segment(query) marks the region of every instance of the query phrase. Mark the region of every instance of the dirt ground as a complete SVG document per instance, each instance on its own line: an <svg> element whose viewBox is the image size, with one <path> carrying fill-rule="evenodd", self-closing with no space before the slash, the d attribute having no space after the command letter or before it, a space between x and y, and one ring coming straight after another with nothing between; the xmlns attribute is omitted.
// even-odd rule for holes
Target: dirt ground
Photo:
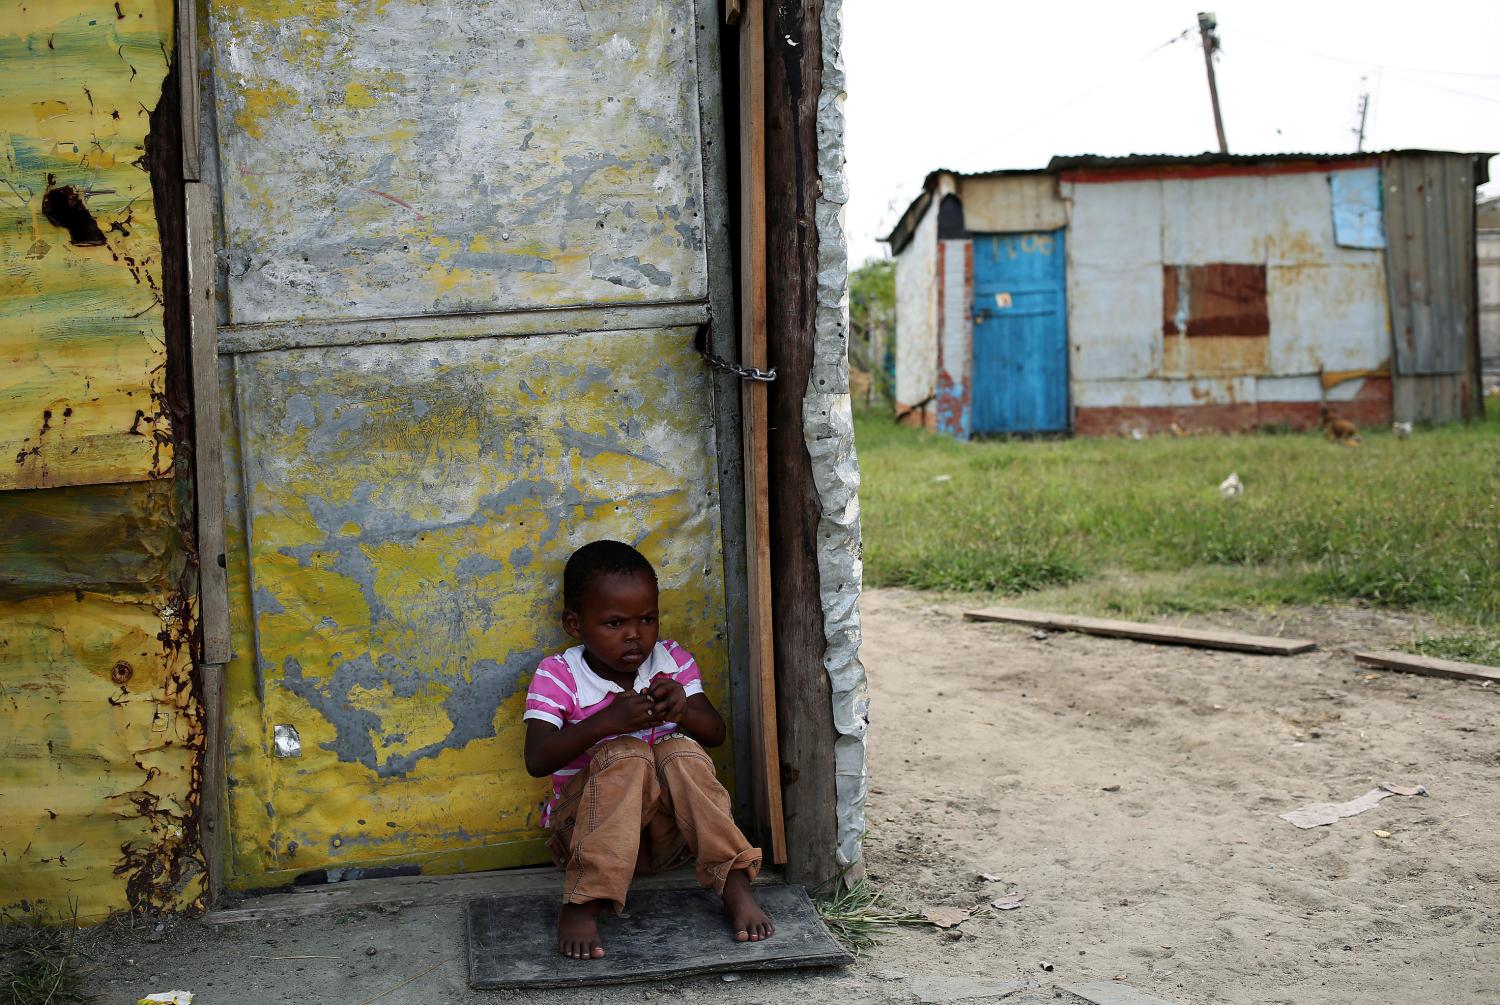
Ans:
<svg viewBox="0 0 1500 1005"><path fill-rule="evenodd" d="M1026 895L1022 909L973 918L949 933L926 927L893 930L873 953L846 970L690 980L553 994L479 993L467 988L462 912L456 905L219 927L181 921L160 929L107 926L84 937L101 1003L123 1005L148 992L184 987L197 993L196 1003L319 1003L401 1005L536 1001L701 1003L996 1001L1017 1005L1076 1000L1063 987L1109 979L1173 1003L1475 1003L1500 1001L1500 729L1500 688L1358 670L1349 651L1410 637L1411 620L1377 611L1343 608L1190 619L1191 623L1313 638L1320 650L1288 658L1219 653L962 622L959 608L900 591L869 591L864 597L865 659L873 683L868 853L870 876L891 908L975 907L1011 890ZM1305 803L1346 801L1386 781L1426 785L1428 797L1390 797L1369 813L1305 832L1276 817ZM959 976L1025 983L1003 999L954 982Z"/></svg>

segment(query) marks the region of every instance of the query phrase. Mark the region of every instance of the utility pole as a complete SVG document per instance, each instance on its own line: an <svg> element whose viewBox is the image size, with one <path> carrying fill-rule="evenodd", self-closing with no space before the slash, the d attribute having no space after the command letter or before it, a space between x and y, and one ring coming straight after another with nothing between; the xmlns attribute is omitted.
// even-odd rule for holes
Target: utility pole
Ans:
<svg viewBox="0 0 1500 1005"><path fill-rule="evenodd" d="M1356 152L1362 152L1365 134L1370 94L1366 81L1362 78L1362 90L1359 100L1359 124L1357 130L1357 143Z"/></svg>
<svg viewBox="0 0 1500 1005"><path fill-rule="evenodd" d="M1208 82L1220 152L1228 155L1228 150L1217 91L1214 66L1214 54L1219 50L1219 39L1216 32L1217 24L1215 13L1210 12L1200 12L1197 16L1203 43Z"/></svg>

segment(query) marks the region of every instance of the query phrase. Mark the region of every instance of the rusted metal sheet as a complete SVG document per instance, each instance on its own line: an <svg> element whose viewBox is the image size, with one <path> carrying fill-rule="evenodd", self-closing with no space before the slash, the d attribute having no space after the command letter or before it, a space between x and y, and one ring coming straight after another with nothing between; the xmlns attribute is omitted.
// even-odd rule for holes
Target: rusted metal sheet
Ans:
<svg viewBox="0 0 1500 1005"><path fill-rule="evenodd" d="M540 860L538 809L546 784L523 771L521 708L529 675L543 655L567 644L558 620L561 566L574 548L596 537L633 541L657 564L663 588L664 631L696 653L712 699L722 707L727 690L724 596L710 379L692 347L691 328L312 349L236 356L237 448L225 461L242 479L246 525L229 528L231 595L252 609L234 621L236 636L252 650L230 667L230 749L235 885L256 885L314 868L415 863L430 871L485 868ZM300 736L301 756L277 758L271 750L275 726L292 725Z"/></svg>
<svg viewBox="0 0 1500 1005"><path fill-rule="evenodd" d="M204 726L192 646L198 618L189 540L191 491L176 460L186 406L170 371L164 311L174 279L164 265L153 182L154 155L171 146L152 118L162 102L174 27L171 0L13 4L0 31L0 431L0 529L0 755L8 766L0 800L0 914L98 920L115 911L155 912L200 907L205 873L197 836Z"/></svg>
<svg viewBox="0 0 1500 1005"><path fill-rule="evenodd" d="M1409 375L1464 374L1469 370L1469 340L1473 331L1475 164L1471 155L1410 153L1387 156L1382 165L1391 315L1397 379Z"/></svg>
<svg viewBox="0 0 1500 1005"><path fill-rule="evenodd" d="M204 738L188 641L196 617L192 602L179 594L152 601L81 591L0 602L0 705L6 722L0 752L6 762L6 783L0 793L0 883L4 909L56 920L68 918L76 900L79 918L92 922L118 910L154 911L194 907L204 888L204 868L196 846L198 778L194 768Z"/></svg>
<svg viewBox="0 0 1500 1005"><path fill-rule="evenodd" d="M569 305L702 299L707 293L693 2L688 0L619 4L456 0L441 7L409 0L362 4L276 0L210 0L230 320L236 324L307 318L342 319Z"/></svg>
<svg viewBox="0 0 1500 1005"><path fill-rule="evenodd" d="M1251 428L1259 422L1314 423L1321 402L1358 404L1363 417L1389 416L1389 385L1355 377L1325 391L1320 377L1327 372L1382 373L1390 356L1381 251L1339 246L1333 239L1331 187L1328 172L1303 171L1195 178L1178 176L1094 184L1079 180L1063 183L1062 192L1070 201L1069 314L1077 430L1082 433L1148 431L1176 423L1214 428ZM1198 422L1186 415L1193 408L1204 409Z"/></svg>
<svg viewBox="0 0 1500 1005"><path fill-rule="evenodd" d="M1213 337L1266 338L1269 334L1269 320L1267 314L1266 267L1259 264L1210 263L1203 265L1163 265L1163 334L1169 338L1177 336L1194 338Z"/></svg>
<svg viewBox="0 0 1500 1005"><path fill-rule="evenodd" d="M173 452L162 398L166 352L162 329L160 249L144 143L167 69L173 29L172 0L135 0L120 4L90 0L57 0L9 7L0 34L0 347L0 489L135 481L158 477L171 469Z"/></svg>

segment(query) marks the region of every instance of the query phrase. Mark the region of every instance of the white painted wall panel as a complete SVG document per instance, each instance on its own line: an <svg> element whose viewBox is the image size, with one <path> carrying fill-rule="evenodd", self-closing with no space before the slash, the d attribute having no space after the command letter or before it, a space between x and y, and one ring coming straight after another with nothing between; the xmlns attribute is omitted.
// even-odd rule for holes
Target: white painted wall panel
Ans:
<svg viewBox="0 0 1500 1005"><path fill-rule="evenodd" d="M917 405L935 394L937 359L937 301L936 296L937 206L935 200L914 230L912 239L896 258L896 400L899 405Z"/></svg>
<svg viewBox="0 0 1500 1005"><path fill-rule="evenodd" d="M1360 264L1336 265L1270 266L1267 270L1267 306L1270 325L1269 373L1282 375L1381 368L1389 364L1391 354L1384 266L1380 251L1365 251L1366 261Z"/></svg>
<svg viewBox="0 0 1500 1005"><path fill-rule="evenodd" d="M1064 185L1063 191L1072 201L1067 242L1067 290L1070 367L1075 407L1088 407L1076 390L1082 382L1111 378L1141 377L1159 370L1161 357L1162 271L1161 267L1162 189L1158 181Z"/></svg>
<svg viewBox="0 0 1500 1005"><path fill-rule="evenodd" d="M1164 262L1176 265L1197 265L1213 263L1260 263L1266 260L1267 238L1267 179L1258 175L1184 179L1171 179L1161 182L1162 197L1161 248Z"/></svg>
<svg viewBox="0 0 1500 1005"><path fill-rule="evenodd" d="M970 290L966 281L969 240L943 240L942 245L942 296L941 323L939 337L942 346L941 365L952 385L958 388L968 388L970 379L972 334L969 307Z"/></svg>
<svg viewBox="0 0 1500 1005"><path fill-rule="evenodd" d="M1077 263L1070 244L1067 283L1070 371L1075 381L1146 376L1160 369L1162 352L1162 270L1159 262L1115 266Z"/></svg>
<svg viewBox="0 0 1500 1005"><path fill-rule="evenodd" d="M1072 202L1068 239L1070 266L1095 264L1111 267L1161 262L1162 188L1160 182L1151 181L1096 184L1066 184L1062 189Z"/></svg>
<svg viewBox="0 0 1500 1005"><path fill-rule="evenodd" d="M1299 376L1295 377L1261 377L1256 382L1255 392L1258 402L1320 402L1341 403L1353 401L1366 384L1365 379L1354 379L1341 382L1324 391L1320 377L1315 376Z"/></svg>
<svg viewBox="0 0 1500 1005"><path fill-rule="evenodd" d="M1122 407L1172 407L1187 408L1211 404L1254 403L1257 380L1253 377L1232 378L1088 380L1073 382L1075 406L1079 408Z"/></svg>

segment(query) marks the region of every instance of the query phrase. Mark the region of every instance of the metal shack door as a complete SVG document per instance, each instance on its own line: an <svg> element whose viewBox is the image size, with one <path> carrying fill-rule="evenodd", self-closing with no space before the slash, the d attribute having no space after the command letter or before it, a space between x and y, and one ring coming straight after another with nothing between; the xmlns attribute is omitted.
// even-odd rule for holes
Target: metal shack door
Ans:
<svg viewBox="0 0 1500 1005"><path fill-rule="evenodd" d="M550 783L526 776L521 759L524 688L539 659L568 643L559 625L561 565L576 546L605 536L637 544L659 568L665 631L696 653L713 700L725 708L729 658L713 386L691 337L727 284L711 275L705 239L722 212L722 173L704 170L705 131L717 128L716 91L700 98L698 68L712 52L716 11L685 0L319 3L213 0L208 3L222 218L222 374L233 408L226 421L230 582L235 655L227 680L231 886L258 886L312 870L397 866L450 872L543 861L537 812Z"/></svg>
<svg viewBox="0 0 1500 1005"><path fill-rule="evenodd" d="M973 432L979 434L1062 432L1068 429L1068 374L1063 229L1051 233L973 234Z"/></svg>

